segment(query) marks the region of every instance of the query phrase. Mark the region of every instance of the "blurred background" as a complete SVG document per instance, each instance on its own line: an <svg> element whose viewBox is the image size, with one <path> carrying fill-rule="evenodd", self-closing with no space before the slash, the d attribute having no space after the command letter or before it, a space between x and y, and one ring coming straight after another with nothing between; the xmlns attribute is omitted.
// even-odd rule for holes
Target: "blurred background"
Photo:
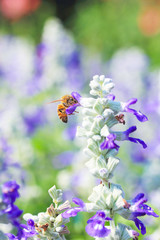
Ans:
<svg viewBox="0 0 160 240"><path fill-rule="evenodd" d="M52 201L46 191L55 184L64 191L64 199L71 199L76 196L86 200L93 187L98 181L92 177L85 167L85 157L82 152L83 140L75 138L76 126L81 124L81 114L70 117L68 124L61 123L57 115L57 104L46 104L76 90L85 97L89 92L89 82L94 74L103 74L112 78L116 85L114 92L117 100L125 101L133 97L138 98L137 108L149 117L149 121L145 123L139 123L131 116L126 116L126 127L136 125L138 129L136 136L143 139L149 147L144 151L140 146L128 143L123 143L118 156L122 159L119 168L115 173L113 181L121 184L126 194L126 199L131 199L139 192L145 192L152 207L160 213L160 133L159 125L160 115L160 0L21 0L0 0L0 152L0 183L13 179L21 185L21 198L16 201L17 205L26 212L34 214L46 210ZM80 213L76 218L72 219L69 225L71 232L67 239L85 240L92 239L85 232L85 224L90 215ZM139 239L159 240L160 230L157 219L149 219L144 219L148 227L146 236ZM1 221L0 228L3 232L14 231L11 225ZM135 229L134 224L117 217L117 221L129 224Z"/></svg>

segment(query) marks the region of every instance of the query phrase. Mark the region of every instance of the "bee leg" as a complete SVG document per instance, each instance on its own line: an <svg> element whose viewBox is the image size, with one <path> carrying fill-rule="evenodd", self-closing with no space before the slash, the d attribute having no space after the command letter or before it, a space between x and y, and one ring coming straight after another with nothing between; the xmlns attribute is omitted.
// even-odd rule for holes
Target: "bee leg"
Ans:
<svg viewBox="0 0 160 240"><path fill-rule="evenodd" d="M80 113L78 111L74 111L76 113Z"/></svg>

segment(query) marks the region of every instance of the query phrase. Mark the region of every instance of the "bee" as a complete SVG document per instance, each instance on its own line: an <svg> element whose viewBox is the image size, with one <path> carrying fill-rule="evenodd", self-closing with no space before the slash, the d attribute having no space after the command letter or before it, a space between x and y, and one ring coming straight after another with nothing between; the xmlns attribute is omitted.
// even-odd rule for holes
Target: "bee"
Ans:
<svg viewBox="0 0 160 240"><path fill-rule="evenodd" d="M67 123L68 121L68 116L66 112L66 109L71 106L79 102L71 95L64 95L62 98L54 101L49 102L49 103L62 102L58 105L57 110L57 111L59 119L63 120L62 121L62 122ZM68 115L74 115L72 114L74 113L70 114Z"/></svg>

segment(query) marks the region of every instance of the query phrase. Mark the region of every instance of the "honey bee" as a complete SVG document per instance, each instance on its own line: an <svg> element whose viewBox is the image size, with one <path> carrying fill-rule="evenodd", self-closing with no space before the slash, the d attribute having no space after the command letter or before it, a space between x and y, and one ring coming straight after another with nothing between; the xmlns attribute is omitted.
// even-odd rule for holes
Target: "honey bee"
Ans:
<svg viewBox="0 0 160 240"><path fill-rule="evenodd" d="M59 119L63 120L62 121L62 122L67 123L68 121L68 116L66 112L66 109L71 106L79 102L71 95L64 95L61 99L49 102L50 103L60 102L62 103L58 105L57 110L58 115ZM72 114L74 113L70 114L68 115L74 115Z"/></svg>

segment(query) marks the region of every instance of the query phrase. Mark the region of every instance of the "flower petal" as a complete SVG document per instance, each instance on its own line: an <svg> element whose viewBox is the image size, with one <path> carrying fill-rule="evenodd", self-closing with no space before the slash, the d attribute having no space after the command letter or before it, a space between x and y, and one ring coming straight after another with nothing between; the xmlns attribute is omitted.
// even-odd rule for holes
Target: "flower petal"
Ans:
<svg viewBox="0 0 160 240"><path fill-rule="evenodd" d="M77 92L73 92L71 93L72 97L74 97L80 104L81 95Z"/></svg>
<svg viewBox="0 0 160 240"><path fill-rule="evenodd" d="M141 221L137 218L136 217L134 221L136 226L140 231L141 229L141 233L142 235L146 234L146 228L142 221Z"/></svg>
<svg viewBox="0 0 160 240"><path fill-rule="evenodd" d="M85 204L81 199L77 198L73 198L72 201L73 202L77 205L83 208L85 205Z"/></svg>
<svg viewBox="0 0 160 240"><path fill-rule="evenodd" d="M109 235L111 231L111 230L104 226L104 222L100 221L92 221L94 222L89 222L91 223L87 224L86 229L86 231L88 234L89 235L93 237L105 237Z"/></svg>
<svg viewBox="0 0 160 240"><path fill-rule="evenodd" d="M75 217L76 216L78 212L82 211L82 209L80 208L72 208L68 210L63 213L62 214L63 219L64 218Z"/></svg>

